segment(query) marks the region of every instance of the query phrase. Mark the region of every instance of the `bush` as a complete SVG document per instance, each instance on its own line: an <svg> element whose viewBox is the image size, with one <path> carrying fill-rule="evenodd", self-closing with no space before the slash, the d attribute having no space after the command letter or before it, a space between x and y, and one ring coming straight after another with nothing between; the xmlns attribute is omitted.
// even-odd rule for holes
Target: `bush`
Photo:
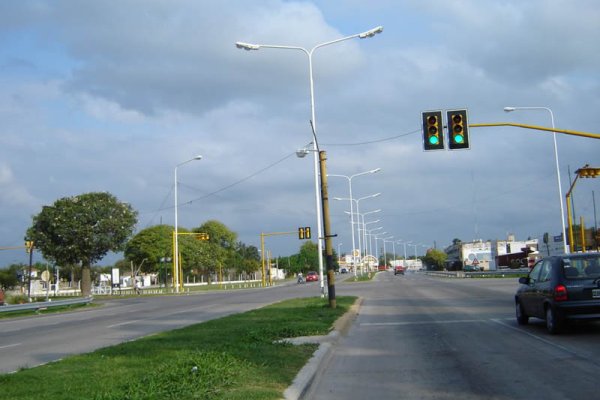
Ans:
<svg viewBox="0 0 600 400"><path fill-rule="evenodd" d="M6 298L6 304L24 304L29 302L29 297L24 294L20 294L16 295L8 295Z"/></svg>

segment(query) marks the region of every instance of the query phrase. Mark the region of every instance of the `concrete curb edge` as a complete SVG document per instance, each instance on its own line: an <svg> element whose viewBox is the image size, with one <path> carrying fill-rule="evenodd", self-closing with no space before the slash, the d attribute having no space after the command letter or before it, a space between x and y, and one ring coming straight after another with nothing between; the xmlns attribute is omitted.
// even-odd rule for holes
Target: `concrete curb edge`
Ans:
<svg viewBox="0 0 600 400"><path fill-rule="evenodd" d="M308 362L299 372L290 386L284 392L284 399L289 400L300 400L307 393L325 359L330 355L335 343L342 335L346 335L353 322L358 314L363 301L363 297L359 297L345 314L336 320L333 325L333 330L326 336L303 338L305 343L320 343L320 345Z"/></svg>

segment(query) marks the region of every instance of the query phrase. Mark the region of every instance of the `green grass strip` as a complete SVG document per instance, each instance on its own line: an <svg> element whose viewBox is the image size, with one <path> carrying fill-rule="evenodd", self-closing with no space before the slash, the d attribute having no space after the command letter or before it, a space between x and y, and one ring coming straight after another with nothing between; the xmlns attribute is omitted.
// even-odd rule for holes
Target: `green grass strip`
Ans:
<svg viewBox="0 0 600 400"><path fill-rule="evenodd" d="M329 308L327 299L309 298L288 300L259 309L151 336L33 368L25 369L13 374L0 375L1 398L6 400L81 399L111 400L166 399L280 399L288 386L316 349L318 345L310 344L297 346L276 341L284 338L327 334L337 318L344 314L355 301L355 297L337 297L337 309Z"/></svg>

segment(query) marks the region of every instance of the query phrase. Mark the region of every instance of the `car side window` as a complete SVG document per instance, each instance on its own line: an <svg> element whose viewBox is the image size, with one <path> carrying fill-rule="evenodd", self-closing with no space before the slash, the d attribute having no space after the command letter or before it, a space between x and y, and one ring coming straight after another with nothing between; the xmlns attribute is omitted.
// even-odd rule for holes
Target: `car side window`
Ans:
<svg viewBox="0 0 600 400"><path fill-rule="evenodd" d="M545 282L550 280L551 275L551 271L552 265L550 260L546 260L542 262L542 264L539 278L539 282Z"/></svg>
<svg viewBox="0 0 600 400"><path fill-rule="evenodd" d="M536 283L539 279L540 271L541 273L542 265L543 261L538 261L534 266L530 273L529 274L530 284Z"/></svg>

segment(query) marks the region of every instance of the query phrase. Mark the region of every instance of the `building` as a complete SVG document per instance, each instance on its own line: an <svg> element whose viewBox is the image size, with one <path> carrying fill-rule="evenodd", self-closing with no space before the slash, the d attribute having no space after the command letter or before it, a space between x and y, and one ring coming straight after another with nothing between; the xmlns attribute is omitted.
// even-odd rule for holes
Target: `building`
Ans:
<svg viewBox="0 0 600 400"><path fill-rule="evenodd" d="M522 241L516 241L513 235L509 235L508 240L492 240L484 241L480 239L470 242L466 242L456 241L444 250L448 256L446 263L446 270L453 270L475 269L484 270L494 270L519 266L527 266L527 255L531 253L537 254L538 246L538 239L529 239Z"/></svg>

